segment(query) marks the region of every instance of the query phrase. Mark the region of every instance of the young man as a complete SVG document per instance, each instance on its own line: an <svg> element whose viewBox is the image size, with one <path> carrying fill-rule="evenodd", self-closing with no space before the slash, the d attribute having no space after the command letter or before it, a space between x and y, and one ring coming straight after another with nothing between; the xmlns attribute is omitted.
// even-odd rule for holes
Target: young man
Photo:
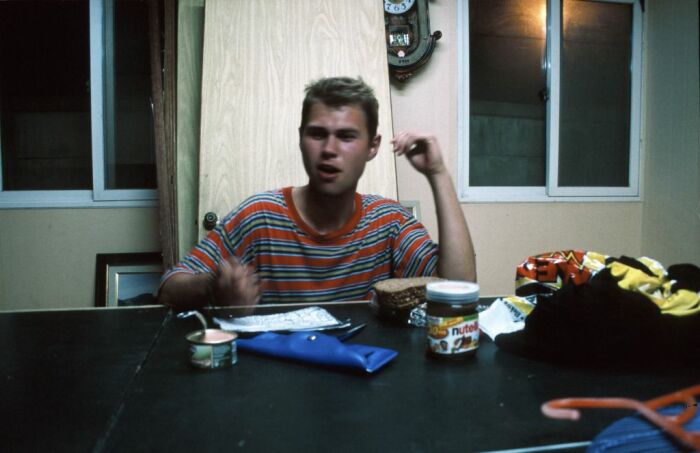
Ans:
<svg viewBox="0 0 700 453"><path fill-rule="evenodd" d="M382 137L377 134L378 104L372 90L360 78L326 78L307 86L299 132L301 153L308 180L306 186L285 188L256 195L246 200L201 241L183 261L164 275L158 300L180 310L212 303L216 305L255 305L261 300L267 303L334 301L368 299L374 283L387 278L438 275L445 278L476 281L475 258L470 235L437 141L432 135L410 131L399 132L392 141L395 154L406 157L415 169L427 177L435 200L440 238L439 247L430 239L426 230L396 202L376 196L356 194L356 187L366 165L378 152Z"/></svg>

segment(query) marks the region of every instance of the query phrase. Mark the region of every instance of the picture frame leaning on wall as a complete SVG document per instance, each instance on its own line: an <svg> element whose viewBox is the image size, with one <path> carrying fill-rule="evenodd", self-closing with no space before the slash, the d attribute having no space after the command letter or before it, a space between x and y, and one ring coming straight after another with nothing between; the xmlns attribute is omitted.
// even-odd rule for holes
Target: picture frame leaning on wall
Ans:
<svg viewBox="0 0 700 453"><path fill-rule="evenodd" d="M163 271L162 256L161 252L142 252L138 253L122 253L96 254L95 293L95 307L118 307L156 304L155 294Z"/></svg>

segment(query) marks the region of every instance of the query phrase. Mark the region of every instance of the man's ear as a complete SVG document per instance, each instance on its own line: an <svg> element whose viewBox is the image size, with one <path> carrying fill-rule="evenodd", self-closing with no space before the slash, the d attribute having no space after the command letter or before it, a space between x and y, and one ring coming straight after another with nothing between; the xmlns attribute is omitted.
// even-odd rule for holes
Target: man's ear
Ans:
<svg viewBox="0 0 700 453"><path fill-rule="evenodd" d="M382 135L378 134L371 140L369 149L370 151L367 160L367 161L371 161L377 154L378 153L381 142L381 136Z"/></svg>

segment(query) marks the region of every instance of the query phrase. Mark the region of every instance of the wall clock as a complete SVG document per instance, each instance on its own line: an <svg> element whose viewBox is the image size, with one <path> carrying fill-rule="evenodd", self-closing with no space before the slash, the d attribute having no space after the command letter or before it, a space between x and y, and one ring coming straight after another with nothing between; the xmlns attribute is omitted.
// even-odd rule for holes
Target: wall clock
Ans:
<svg viewBox="0 0 700 453"><path fill-rule="evenodd" d="M430 34L428 7L428 0L384 0L384 9L386 40L390 72L397 79L403 81L411 77L417 69L426 63L431 56L435 46L435 42L441 38L442 34L439 30Z"/></svg>

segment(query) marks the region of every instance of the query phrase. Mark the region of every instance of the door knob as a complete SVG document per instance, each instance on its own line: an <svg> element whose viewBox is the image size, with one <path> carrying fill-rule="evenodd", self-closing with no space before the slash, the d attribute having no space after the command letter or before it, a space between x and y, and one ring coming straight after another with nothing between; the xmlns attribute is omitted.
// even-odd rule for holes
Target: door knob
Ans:
<svg viewBox="0 0 700 453"><path fill-rule="evenodd" d="M210 231L216 227L220 222L217 214L213 212L207 212L204 216L202 224L205 230Z"/></svg>

